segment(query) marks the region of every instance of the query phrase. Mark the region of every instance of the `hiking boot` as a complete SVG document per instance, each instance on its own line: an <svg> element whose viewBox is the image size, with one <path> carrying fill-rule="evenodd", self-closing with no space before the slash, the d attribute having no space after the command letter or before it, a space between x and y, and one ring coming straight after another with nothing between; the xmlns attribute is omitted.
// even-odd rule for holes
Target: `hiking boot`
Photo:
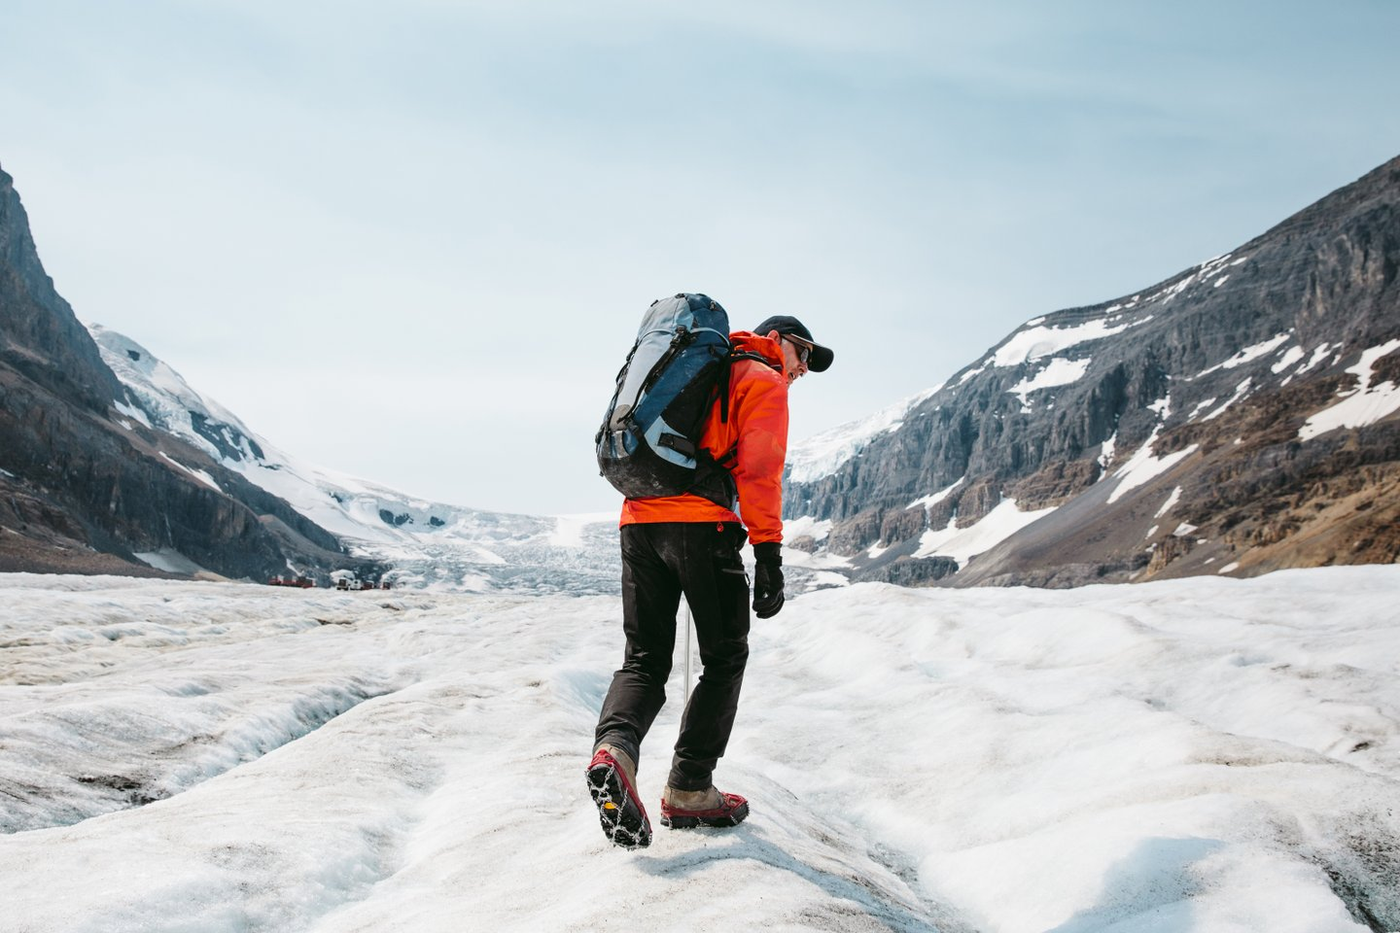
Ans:
<svg viewBox="0 0 1400 933"><path fill-rule="evenodd" d="M700 826L725 827L737 825L747 817L749 809L746 799L736 794L721 793L713 786L701 791L685 791L674 789L668 785L664 790L661 803L661 825L674 829L693 828Z"/></svg>
<svg viewBox="0 0 1400 933"><path fill-rule="evenodd" d="M603 832L614 845L630 849L647 847L651 840L651 827L647 815L635 788L636 765L625 752L615 746L604 744L595 753L586 773L589 791L598 809Z"/></svg>

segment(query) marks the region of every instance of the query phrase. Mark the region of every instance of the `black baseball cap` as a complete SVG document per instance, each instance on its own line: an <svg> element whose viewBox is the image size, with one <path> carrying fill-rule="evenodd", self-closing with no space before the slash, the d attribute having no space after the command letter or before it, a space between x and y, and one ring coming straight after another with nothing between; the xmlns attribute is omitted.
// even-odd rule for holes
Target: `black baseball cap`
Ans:
<svg viewBox="0 0 1400 933"><path fill-rule="evenodd" d="M754 334L765 335L775 330L781 334L794 336L811 345L811 350L806 368L813 372L822 372L828 369L833 361L834 355L832 350L815 342L809 329L797 318L789 315L776 315L765 320L754 329Z"/></svg>

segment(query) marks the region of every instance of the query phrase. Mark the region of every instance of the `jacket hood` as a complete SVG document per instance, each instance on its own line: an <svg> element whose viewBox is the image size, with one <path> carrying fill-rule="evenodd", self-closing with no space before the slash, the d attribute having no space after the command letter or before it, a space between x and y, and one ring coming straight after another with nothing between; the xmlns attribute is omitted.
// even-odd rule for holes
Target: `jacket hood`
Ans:
<svg viewBox="0 0 1400 933"><path fill-rule="evenodd" d="M736 350L756 353L762 356L774 365L782 368L784 363L782 350L779 342L771 338L747 331L738 331L730 334L730 342Z"/></svg>

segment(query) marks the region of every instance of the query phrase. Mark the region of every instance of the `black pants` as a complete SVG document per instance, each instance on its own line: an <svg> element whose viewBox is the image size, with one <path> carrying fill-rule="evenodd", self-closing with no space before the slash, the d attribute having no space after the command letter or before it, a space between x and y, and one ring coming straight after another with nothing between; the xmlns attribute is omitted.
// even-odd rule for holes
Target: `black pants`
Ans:
<svg viewBox="0 0 1400 933"><path fill-rule="evenodd" d="M667 783L679 790L701 790L710 786L714 769L730 738L748 654L749 586L739 552L747 536L738 523L644 523L621 527L623 617L626 646L623 666L615 673L600 715L594 744L616 744L638 762L641 743L665 701L665 684L671 669L677 631L677 610L683 593L693 615L703 669L684 712Z"/></svg>

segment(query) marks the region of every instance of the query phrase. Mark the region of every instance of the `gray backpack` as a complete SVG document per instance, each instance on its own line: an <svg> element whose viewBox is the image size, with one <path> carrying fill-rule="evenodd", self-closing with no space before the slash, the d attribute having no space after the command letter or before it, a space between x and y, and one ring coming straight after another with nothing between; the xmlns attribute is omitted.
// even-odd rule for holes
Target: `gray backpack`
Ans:
<svg viewBox="0 0 1400 933"><path fill-rule="evenodd" d="M600 474L628 498L650 498L690 492L732 509L736 490L726 467L733 456L732 450L717 462L699 443L711 406L719 399L722 420L727 421L729 372L735 359L752 358L768 362L755 354L735 353L730 345L728 316L723 307L704 294L682 293L653 303L644 317L635 342L617 378L615 391L595 440Z"/></svg>

